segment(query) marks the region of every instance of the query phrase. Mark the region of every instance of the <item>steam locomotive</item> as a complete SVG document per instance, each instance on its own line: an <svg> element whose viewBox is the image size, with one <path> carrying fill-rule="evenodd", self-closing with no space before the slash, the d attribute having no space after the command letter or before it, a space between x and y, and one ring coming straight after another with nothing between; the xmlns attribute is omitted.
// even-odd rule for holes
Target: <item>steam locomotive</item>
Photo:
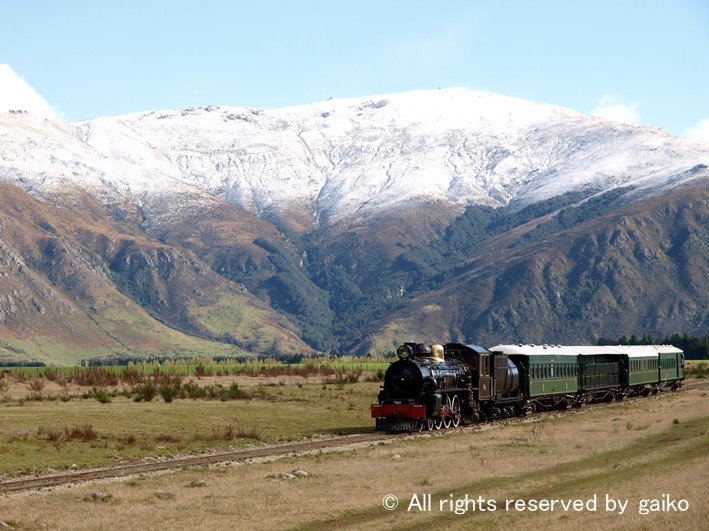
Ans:
<svg viewBox="0 0 709 531"><path fill-rule="evenodd" d="M475 422L522 415L534 411L575 407L591 402L621 400L628 396L656 393L664 388L677 389L684 378L684 354L680 349L664 345L618 346L500 345L486 349L480 346L457 343L439 344L405 343L397 349L398 359L387 368L377 404L371 405L371 416L376 419L376 429L383 431L414 431L456 427L465 422Z"/></svg>

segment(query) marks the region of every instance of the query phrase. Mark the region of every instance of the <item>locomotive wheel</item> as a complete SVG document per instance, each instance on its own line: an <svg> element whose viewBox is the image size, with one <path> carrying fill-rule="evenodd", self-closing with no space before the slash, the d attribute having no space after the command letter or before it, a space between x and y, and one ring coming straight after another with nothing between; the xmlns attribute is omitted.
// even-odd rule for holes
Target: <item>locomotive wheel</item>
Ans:
<svg viewBox="0 0 709 531"><path fill-rule="evenodd" d="M435 423L433 418L427 418L426 421L426 429L429 431L433 431L435 426Z"/></svg>
<svg viewBox="0 0 709 531"><path fill-rule="evenodd" d="M452 403L450 395L446 395L446 407L445 416L442 415L443 421L443 427L446 429L450 429L452 422L451 413L452 415Z"/></svg>
<svg viewBox="0 0 709 531"><path fill-rule="evenodd" d="M453 416L451 423L452 423L452 426L457 428L460 424L461 420L461 415L460 402L457 395L452 398L450 409Z"/></svg>
<svg viewBox="0 0 709 531"><path fill-rule="evenodd" d="M439 417L435 419L435 428L436 430L440 430L443 426L443 420L442 416L439 416Z"/></svg>

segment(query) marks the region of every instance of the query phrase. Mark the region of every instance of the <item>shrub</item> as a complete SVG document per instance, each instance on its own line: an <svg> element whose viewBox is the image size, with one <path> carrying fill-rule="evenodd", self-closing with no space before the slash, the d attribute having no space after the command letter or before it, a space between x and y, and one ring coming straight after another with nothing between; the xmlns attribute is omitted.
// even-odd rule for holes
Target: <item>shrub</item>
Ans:
<svg viewBox="0 0 709 531"><path fill-rule="evenodd" d="M221 385L216 386L212 385L208 385L203 388L205 398L211 399L220 398L223 388Z"/></svg>
<svg viewBox="0 0 709 531"><path fill-rule="evenodd" d="M153 400L157 394L158 390L152 380L146 380L145 382L134 387L134 396L133 400L137 402L144 401L148 402Z"/></svg>
<svg viewBox="0 0 709 531"><path fill-rule="evenodd" d="M199 398L204 398L205 394L204 390L198 385L192 381L188 381L182 385L182 393L187 395L191 399L195 400Z"/></svg>
<svg viewBox="0 0 709 531"><path fill-rule="evenodd" d="M196 368L195 371L195 375L198 377L209 376L213 375L213 372L211 368L207 368L206 369L204 365L200 363Z"/></svg>
<svg viewBox="0 0 709 531"><path fill-rule="evenodd" d="M325 378L323 378L323 384L335 384L340 385L357 383L362 373L362 369L357 370L348 371L344 370L339 370L335 372L334 376Z"/></svg>
<svg viewBox="0 0 709 531"><path fill-rule="evenodd" d="M93 397L98 401L105 404L111 402L111 398L107 390L103 388L93 387L92 392Z"/></svg>
<svg viewBox="0 0 709 531"><path fill-rule="evenodd" d="M162 397L165 403L169 403L180 394L181 387L181 383L178 381L165 381L159 385L159 392Z"/></svg>
<svg viewBox="0 0 709 531"><path fill-rule="evenodd" d="M237 382L233 382L230 386L227 392L228 399L234 400L241 399L250 397L247 393L239 389Z"/></svg>
<svg viewBox="0 0 709 531"><path fill-rule="evenodd" d="M103 387L114 386L118 384L118 377L109 369L93 366L85 368L76 368L71 376L75 384L82 386L101 386Z"/></svg>
<svg viewBox="0 0 709 531"><path fill-rule="evenodd" d="M61 431L50 429L46 431L46 435L47 441L52 442L56 442L60 440L62 435Z"/></svg>
<svg viewBox="0 0 709 531"><path fill-rule="evenodd" d="M125 366L121 373L120 378L123 382L129 385L135 386L136 385L144 380L144 374L139 371L133 367Z"/></svg>
<svg viewBox="0 0 709 531"><path fill-rule="evenodd" d="M369 373L368 375L363 378L362 377L362 381L367 382L383 382L384 378L385 371L383 369L379 369L375 372Z"/></svg>
<svg viewBox="0 0 709 531"><path fill-rule="evenodd" d="M98 432L93 428L91 424L86 424L82 426L77 426L70 428L65 428L65 433L67 440L80 440L86 442L94 440L98 438L99 436Z"/></svg>
<svg viewBox="0 0 709 531"><path fill-rule="evenodd" d="M31 391L30 398L34 400L42 400L42 389L45 387L46 383L43 379L35 378L28 383L28 387Z"/></svg>
<svg viewBox="0 0 709 531"><path fill-rule="evenodd" d="M128 435L119 436L118 439L123 445L127 446L131 446L136 444L136 439L135 435L131 434L126 434Z"/></svg>
<svg viewBox="0 0 709 531"><path fill-rule="evenodd" d="M52 381L56 381L59 375L57 370L53 368L47 368L44 372L44 376L47 380Z"/></svg>

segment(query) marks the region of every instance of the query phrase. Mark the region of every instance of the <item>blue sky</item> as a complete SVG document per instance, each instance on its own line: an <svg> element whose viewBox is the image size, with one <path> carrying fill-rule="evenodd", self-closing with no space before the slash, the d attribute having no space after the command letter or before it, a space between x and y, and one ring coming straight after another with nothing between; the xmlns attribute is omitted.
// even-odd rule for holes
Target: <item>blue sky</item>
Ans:
<svg viewBox="0 0 709 531"><path fill-rule="evenodd" d="M131 1L0 1L0 59L37 91L63 117L75 120L151 109L217 104L270 108L325 99L450 86L462 86L570 107L588 114L605 112L622 120L657 125L681 136L704 120L709 128L709 0L479 1L289 1L231 2Z"/></svg>

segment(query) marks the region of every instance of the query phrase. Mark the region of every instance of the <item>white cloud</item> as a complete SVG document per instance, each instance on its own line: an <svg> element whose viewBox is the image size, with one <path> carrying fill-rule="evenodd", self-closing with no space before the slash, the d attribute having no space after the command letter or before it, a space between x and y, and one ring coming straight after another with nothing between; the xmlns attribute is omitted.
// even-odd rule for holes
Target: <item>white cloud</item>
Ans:
<svg viewBox="0 0 709 531"><path fill-rule="evenodd" d="M615 96L605 96L600 98L596 107L591 114L604 119L620 123L633 124L639 124L641 120L640 114L637 109L637 104L626 104L622 102Z"/></svg>
<svg viewBox="0 0 709 531"><path fill-rule="evenodd" d="M10 110L24 110L30 113L49 118L57 118L57 113L39 93L32 87L7 64L0 64L0 112L4 112Z"/></svg>
<svg viewBox="0 0 709 531"><path fill-rule="evenodd" d="M709 143L709 118L702 120L696 125L687 129L685 132L686 137L691 140L700 142Z"/></svg>

